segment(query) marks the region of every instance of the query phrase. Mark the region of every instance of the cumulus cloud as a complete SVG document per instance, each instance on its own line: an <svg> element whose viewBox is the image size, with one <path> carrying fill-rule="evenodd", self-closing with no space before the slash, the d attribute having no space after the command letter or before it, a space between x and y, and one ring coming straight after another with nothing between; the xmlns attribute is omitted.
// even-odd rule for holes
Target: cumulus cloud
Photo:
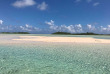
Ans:
<svg viewBox="0 0 110 74"><path fill-rule="evenodd" d="M95 32L96 31L96 27L94 25L88 24L87 23L87 28L89 32Z"/></svg>
<svg viewBox="0 0 110 74"><path fill-rule="evenodd" d="M75 33L75 29L73 25L65 26L67 25L61 25L59 26L55 25L54 21L52 20L49 22L45 22L45 24L49 25L50 30L56 31L65 32Z"/></svg>
<svg viewBox="0 0 110 74"><path fill-rule="evenodd" d="M97 27L91 24L87 24L87 25L84 29L83 26L81 24L71 25L66 26L68 25L56 25L54 21L52 20L51 19L48 23L46 20L45 25L46 23L49 27L50 28L46 30L51 31L48 33L59 32L63 32L76 33L81 33L88 32L101 33L105 33L105 34L110 32L110 25L106 25L108 26L106 27L101 26L103 27Z"/></svg>
<svg viewBox="0 0 110 74"><path fill-rule="evenodd" d="M43 11L47 9L48 8L48 4L47 4L44 2L43 2L37 6L37 8Z"/></svg>
<svg viewBox="0 0 110 74"><path fill-rule="evenodd" d="M26 24L26 25L19 26L11 25L0 25L0 32L23 32L36 33L41 33L42 31L43 30L37 27Z"/></svg>
<svg viewBox="0 0 110 74"><path fill-rule="evenodd" d="M49 5L45 3L47 2L43 2L40 4L37 3L33 0L19 0L15 1L12 5L15 7L22 8L35 5L36 4L37 4L37 8L42 11L47 10L48 6Z"/></svg>
<svg viewBox="0 0 110 74"><path fill-rule="evenodd" d="M35 5L37 3L33 0L18 0L12 4L14 6L20 8L24 7L31 6Z"/></svg>
<svg viewBox="0 0 110 74"><path fill-rule="evenodd" d="M107 27L100 26L100 28L98 28L100 34L101 33L106 34L110 34L110 25L105 26Z"/></svg>
<svg viewBox="0 0 110 74"><path fill-rule="evenodd" d="M87 26L90 30L92 27L92 25L91 24L87 24Z"/></svg>
<svg viewBox="0 0 110 74"><path fill-rule="evenodd" d="M56 25L55 24L53 20L50 20L48 23L47 21L44 23L48 25L50 29L55 31L58 30L58 26Z"/></svg>
<svg viewBox="0 0 110 74"><path fill-rule="evenodd" d="M97 2L93 4L93 6L97 6L101 3Z"/></svg>
<svg viewBox="0 0 110 74"><path fill-rule="evenodd" d="M74 26L78 27L76 28L82 28L82 26L83 25L79 24Z"/></svg>
<svg viewBox="0 0 110 74"><path fill-rule="evenodd" d="M84 26L80 24L72 25L56 25L54 21L52 20L48 21L46 21L45 24L47 24L48 28L43 29L41 28L36 27L28 24L20 26L10 25L0 25L0 32L23 32L38 33L46 33L50 34L48 33L59 32L64 32L75 33L79 33L90 32L97 33L106 34L110 34L110 25L104 26L105 27L101 26L96 26L91 24L87 24L87 26Z"/></svg>
<svg viewBox="0 0 110 74"><path fill-rule="evenodd" d="M110 28L110 25L107 26Z"/></svg>
<svg viewBox="0 0 110 74"><path fill-rule="evenodd" d="M107 30L108 29L102 26L99 27L101 28L100 31L102 32Z"/></svg>
<svg viewBox="0 0 110 74"><path fill-rule="evenodd" d="M34 27L30 25L26 24L25 26L20 26L20 28L22 31L26 31L30 32L35 31L40 31L42 30L36 27Z"/></svg>
<svg viewBox="0 0 110 74"><path fill-rule="evenodd" d="M26 28L31 28L33 27L27 24L26 25L25 24Z"/></svg>
<svg viewBox="0 0 110 74"><path fill-rule="evenodd" d="M8 32L13 30L14 31L16 29L12 29L12 26L10 25L0 25L0 32ZM13 27L13 28L14 28L15 27Z"/></svg>
<svg viewBox="0 0 110 74"><path fill-rule="evenodd" d="M4 24L3 23L3 20L0 20L0 25Z"/></svg>
<svg viewBox="0 0 110 74"><path fill-rule="evenodd" d="M54 25L54 21L52 20L49 22L46 21L45 23L50 26Z"/></svg>
<svg viewBox="0 0 110 74"><path fill-rule="evenodd" d="M107 26L107 31L110 31L110 25Z"/></svg>
<svg viewBox="0 0 110 74"><path fill-rule="evenodd" d="M75 24L75 29L77 33L79 33L83 32L82 25L81 24L77 24L76 26Z"/></svg>
<svg viewBox="0 0 110 74"><path fill-rule="evenodd" d="M106 28L102 28L103 31L106 31L108 29Z"/></svg>
<svg viewBox="0 0 110 74"><path fill-rule="evenodd" d="M75 29L73 25L65 26L67 25L62 25L60 26L59 27L59 31L66 32L75 33Z"/></svg>

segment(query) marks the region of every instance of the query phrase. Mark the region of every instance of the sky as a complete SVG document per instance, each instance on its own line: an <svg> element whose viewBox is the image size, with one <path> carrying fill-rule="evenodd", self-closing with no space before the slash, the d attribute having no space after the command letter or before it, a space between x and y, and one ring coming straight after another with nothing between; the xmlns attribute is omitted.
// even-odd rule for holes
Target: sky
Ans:
<svg viewBox="0 0 110 74"><path fill-rule="evenodd" d="M51 33L60 31L61 32L78 33L91 32L103 34L110 34L110 0L0 0L0 32L26 32L40 34L49 34Z"/></svg>

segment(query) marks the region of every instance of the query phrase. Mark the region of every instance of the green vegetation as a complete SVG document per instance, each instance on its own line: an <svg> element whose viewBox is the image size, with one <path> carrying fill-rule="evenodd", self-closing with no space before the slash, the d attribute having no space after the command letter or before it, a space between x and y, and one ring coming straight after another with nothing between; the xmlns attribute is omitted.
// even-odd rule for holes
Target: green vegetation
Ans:
<svg viewBox="0 0 110 74"><path fill-rule="evenodd" d="M56 32L51 34L60 34L67 35L71 35L71 33L65 32Z"/></svg>
<svg viewBox="0 0 110 74"><path fill-rule="evenodd" d="M31 33L25 32L0 32L0 34L29 34Z"/></svg>
<svg viewBox="0 0 110 74"><path fill-rule="evenodd" d="M90 32L84 33L74 33L74 34L66 32L54 32L56 33L52 33L52 34L65 35L104 35L102 34L98 34Z"/></svg>

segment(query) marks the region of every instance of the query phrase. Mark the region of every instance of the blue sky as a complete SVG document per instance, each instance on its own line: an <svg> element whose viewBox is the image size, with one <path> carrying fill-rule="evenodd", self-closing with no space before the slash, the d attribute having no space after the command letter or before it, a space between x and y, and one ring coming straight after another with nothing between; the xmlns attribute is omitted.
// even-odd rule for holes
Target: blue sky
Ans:
<svg viewBox="0 0 110 74"><path fill-rule="evenodd" d="M11 32L20 31L24 31L32 33L51 33L59 31L69 32L74 33L87 32L104 33L109 33L110 35L110 0L0 0L0 32L6 31L5 32L9 31Z"/></svg>

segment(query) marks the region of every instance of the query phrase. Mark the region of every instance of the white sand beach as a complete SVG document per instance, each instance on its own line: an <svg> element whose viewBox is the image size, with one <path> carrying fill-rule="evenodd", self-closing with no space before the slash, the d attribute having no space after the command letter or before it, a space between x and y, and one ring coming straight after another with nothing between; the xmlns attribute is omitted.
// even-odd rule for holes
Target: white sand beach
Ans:
<svg viewBox="0 0 110 74"><path fill-rule="evenodd" d="M110 40L108 39L98 39L90 37L55 37L41 36L19 36L19 39L13 39L11 40L18 41L34 41L47 42L67 42L80 43L110 43Z"/></svg>

